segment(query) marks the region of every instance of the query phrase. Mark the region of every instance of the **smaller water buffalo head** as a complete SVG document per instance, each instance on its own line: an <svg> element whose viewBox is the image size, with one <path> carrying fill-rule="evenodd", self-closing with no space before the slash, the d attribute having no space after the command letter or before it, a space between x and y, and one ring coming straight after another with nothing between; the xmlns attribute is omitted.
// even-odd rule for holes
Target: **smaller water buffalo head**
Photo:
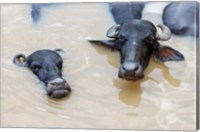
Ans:
<svg viewBox="0 0 200 132"><path fill-rule="evenodd" d="M50 50L38 50L27 57L23 54L18 54L14 57L13 61L16 65L20 66L27 67L44 83L46 87L47 93L50 97L57 99L62 98L66 96L70 93L71 89L67 82L62 77L62 69L63 61L61 57L56 51Z"/></svg>
<svg viewBox="0 0 200 132"><path fill-rule="evenodd" d="M132 80L134 81L140 79L144 77L144 71L147 66L148 66L151 55L153 55L156 60L159 61L163 62L170 61L179 61L184 60L184 56L176 50L168 46L160 45L158 41L159 40L163 41L167 41L171 36L171 33L169 29L164 25L158 25L159 29L160 27L162 31L161 35L160 33L159 35L156 28L151 22L144 20L135 19L124 23L120 25L119 24L115 25L108 29L107 33L107 37L111 38L113 39L105 40L89 40L89 42L99 44L105 45L115 50L119 50L120 51L121 61L121 66L120 66L118 75L120 79L121 78L128 80Z"/></svg>

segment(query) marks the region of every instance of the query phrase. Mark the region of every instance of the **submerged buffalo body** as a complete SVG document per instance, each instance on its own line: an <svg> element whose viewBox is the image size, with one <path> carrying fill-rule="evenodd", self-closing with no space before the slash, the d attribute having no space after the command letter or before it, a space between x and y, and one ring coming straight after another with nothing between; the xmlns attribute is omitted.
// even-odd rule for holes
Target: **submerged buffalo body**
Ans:
<svg viewBox="0 0 200 132"><path fill-rule="evenodd" d="M41 15L41 6L43 5L39 4L32 4L31 7L32 7L31 12L31 16L33 21L36 22L40 19Z"/></svg>
<svg viewBox="0 0 200 132"><path fill-rule="evenodd" d="M70 87L66 81L62 77L62 67L63 61L61 57L56 51L48 50L38 50L27 57L23 54L17 54L14 58L13 60L16 65L20 66L27 67L44 83L46 87L47 93L50 97L58 99L66 96L70 93L71 90Z"/></svg>
<svg viewBox="0 0 200 132"><path fill-rule="evenodd" d="M144 5L144 3L115 3L110 5L110 9L112 13L117 24L109 28L107 32L107 37L112 38L108 40L88 40L92 43L101 44L105 45L109 47L120 51L121 60L121 64L118 75L119 77L127 80L131 80L135 81L144 77L144 69L148 66L151 55L158 61L164 62L169 61L179 61L184 60L184 56L176 50L168 46L160 45L158 40L165 41L169 39L171 35L170 30L164 25L157 25L162 30L162 34L158 34L155 26L149 21L140 19Z"/></svg>
<svg viewBox="0 0 200 132"><path fill-rule="evenodd" d="M196 2L173 2L166 6L163 12L163 23L169 27L171 29L172 33L179 35L184 35L197 36L198 38L199 34L198 29L199 29L198 20L199 14L198 3Z"/></svg>
<svg viewBox="0 0 200 132"><path fill-rule="evenodd" d="M32 4L31 7L31 17L33 21L33 22L37 22L41 19L42 15L42 11L44 7L51 7L49 6L54 5L56 4L52 4L48 3L49 4Z"/></svg>

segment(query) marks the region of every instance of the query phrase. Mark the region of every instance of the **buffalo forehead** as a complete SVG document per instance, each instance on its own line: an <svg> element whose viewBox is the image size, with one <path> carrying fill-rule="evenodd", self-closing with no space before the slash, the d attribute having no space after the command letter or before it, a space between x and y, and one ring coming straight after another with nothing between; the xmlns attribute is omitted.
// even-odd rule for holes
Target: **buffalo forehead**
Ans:
<svg viewBox="0 0 200 132"><path fill-rule="evenodd" d="M120 28L120 33L123 34L129 35L133 33L137 34L141 34L141 33L145 35L144 33L150 32L155 33L156 31L156 29L154 25L145 21L137 22L131 21L133 22L124 23Z"/></svg>
<svg viewBox="0 0 200 132"><path fill-rule="evenodd" d="M45 61L45 60L58 62L62 60L62 59L59 54L54 51L48 50L41 50L37 51L33 53L29 56L28 56L27 60L29 63L33 61L36 61L40 62L41 60L41 62Z"/></svg>

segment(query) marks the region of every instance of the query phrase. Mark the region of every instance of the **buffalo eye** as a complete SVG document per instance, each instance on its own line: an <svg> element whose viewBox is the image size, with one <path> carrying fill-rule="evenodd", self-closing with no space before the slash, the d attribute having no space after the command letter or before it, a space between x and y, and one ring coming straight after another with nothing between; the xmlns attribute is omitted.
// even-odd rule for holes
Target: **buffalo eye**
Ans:
<svg viewBox="0 0 200 132"><path fill-rule="evenodd" d="M62 61L61 61L55 65L58 67L61 71L62 67Z"/></svg>
<svg viewBox="0 0 200 132"><path fill-rule="evenodd" d="M31 70L35 73L36 73L41 69L41 65L37 64L35 64L31 66Z"/></svg>
<svg viewBox="0 0 200 132"><path fill-rule="evenodd" d="M155 39L154 35L152 34L151 34L147 35L147 37L145 38L145 42L148 43L153 43Z"/></svg>
<svg viewBox="0 0 200 132"><path fill-rule="evenodd" d="M119 39L117 39L121 42L123 42L127 40L125 36L120 35Z"/></svg>

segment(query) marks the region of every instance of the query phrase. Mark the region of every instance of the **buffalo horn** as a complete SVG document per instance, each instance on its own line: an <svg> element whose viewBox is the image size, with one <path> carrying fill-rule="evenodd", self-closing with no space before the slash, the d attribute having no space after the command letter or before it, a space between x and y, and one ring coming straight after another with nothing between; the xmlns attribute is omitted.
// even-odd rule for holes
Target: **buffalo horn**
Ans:
<svg viewBox="0 0 200 132"><path fill-rule="evenodd" d="M112 38L117 38L119 31L119 29L120 25L118 24L116 25L115 25L109 28L107 32L107 37Z"/></svg>
<svg viewBox="0 0 200 132"><path fill-rule="evenodd" d="M169 28L167 26L159 24L159 25L156 26L159 27L162 31L162 32L160 35L157 31L156 35L156 38L157 40L166 41L170 39L171 37L171 32Z"/></svg>

